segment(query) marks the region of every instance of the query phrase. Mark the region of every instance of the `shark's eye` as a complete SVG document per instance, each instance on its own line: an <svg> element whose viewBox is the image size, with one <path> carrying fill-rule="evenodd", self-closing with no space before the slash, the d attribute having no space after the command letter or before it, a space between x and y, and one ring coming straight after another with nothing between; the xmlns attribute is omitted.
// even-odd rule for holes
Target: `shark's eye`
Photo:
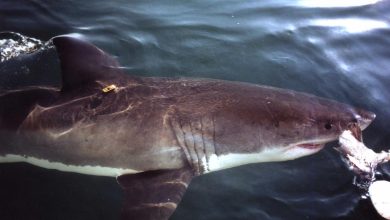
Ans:
<svg viewBox="0 0 390 220"><path fill-rule="evenodd" d="M324 128L328 130L332 129L333 125L332 123L328 122L327 122L324 127L326 127Z"/></svg>

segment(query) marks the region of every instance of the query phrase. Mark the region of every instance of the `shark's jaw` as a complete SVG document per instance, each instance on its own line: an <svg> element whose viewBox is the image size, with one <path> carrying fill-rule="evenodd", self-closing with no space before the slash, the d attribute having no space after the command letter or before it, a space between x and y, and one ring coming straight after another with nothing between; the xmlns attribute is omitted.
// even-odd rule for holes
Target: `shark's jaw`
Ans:
<svg viewBox="0 0 390 220"><path fill-rule="evenodd" d="M334 138L326 138L328 139L323 139L307 141L304 141L288 145L289 146L278 147L274 146L265 148L261 151L252 153L232 153L220 155L212 154L208 160L202 157L202 162L204 169L205 167L204 173L207 173L230 168L243 165L255 163L267 162L271 162L286 161L296 159L305 156L311 155L321 150L325 145L328 142L335 140Z"/></svg>

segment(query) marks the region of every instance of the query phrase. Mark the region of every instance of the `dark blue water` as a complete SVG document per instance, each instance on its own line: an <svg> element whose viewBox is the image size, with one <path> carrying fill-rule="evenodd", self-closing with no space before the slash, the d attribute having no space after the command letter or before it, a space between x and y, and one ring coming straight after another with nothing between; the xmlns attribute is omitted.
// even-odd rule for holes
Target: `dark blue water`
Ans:
<svg viewBox="0 0 390 220"><path fill-rule="evenodd" d="M365 143L377 150L390 148L390 12L390 0L313 1L305 0L277 1L258 0L238 1L229 0L199 1L168 0L164 1L138 0L115 0L111 1L93 0L77 1L73 0L0 0L0 31L12 31L45 40L60 34L77 34L115 56L130 74L145 76L185 76L214 78L263 84L302 91L333 99L368 109L377 113L377 119L364 133ZM356 187L352 185L353 175L342 163L337 153L330 146L316 155L289 162L249 165L195 178L172 219L298 219L380 219L368 200L362 200ZM50 171L22 164L1 164L0 169L0 219L118 219L122 196L115 180L111 179ZM54 58L56 54L45 53L27 57L0 67L0 86L4 88L41 83L58 84L58 64ZM390 175L389 165L383 169Z"/></svg>

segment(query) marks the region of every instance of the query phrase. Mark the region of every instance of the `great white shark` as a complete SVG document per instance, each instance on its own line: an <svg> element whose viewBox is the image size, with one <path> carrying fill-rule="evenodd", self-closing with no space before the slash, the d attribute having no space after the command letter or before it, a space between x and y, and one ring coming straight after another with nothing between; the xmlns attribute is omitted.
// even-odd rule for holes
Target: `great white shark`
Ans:
<svg viewBox="0 0 390 220"><path fill-rule="evenodd" d="M62 87L35 86L0 92L0 162L25 162L46 168L85 174L116 177L126 196L122 215L124 219L168 219L176 208L193 177L211 172L252 163L290 160L315 153L322 149L326 143L334 140L353 123L364 129L376 118L374 113L334 101L295 91L247 83L208 79L148 77L137 77L124 73L115 59L90 43L68 36L60 36L52 39L60 59L62 76Z"/></svg>

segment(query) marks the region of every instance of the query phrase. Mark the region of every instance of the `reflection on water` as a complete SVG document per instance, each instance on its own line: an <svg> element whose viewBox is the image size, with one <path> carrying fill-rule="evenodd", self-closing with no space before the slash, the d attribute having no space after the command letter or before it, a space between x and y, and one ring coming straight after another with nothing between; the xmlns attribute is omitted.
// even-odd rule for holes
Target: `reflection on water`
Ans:
<svg viewBox="0 0 390 220"><path fill-rule="evenodd" d="M376 29L384 29L389 28L389 26L386 22L373 20L369 19L363 19L356 18L352 19L323 19L315 20L311 23L314 25L326 27L333 27L337 28L339 32L344 32L347 34L354 34L362 32L373 31Z"/></svg>
<svg viewBox="0 0 390 220"><path fill-rule="evenodd" d="M56 35L73 33L90 41L117 57L128 73L144 76L181 76L204 77L243 81L292 89L334 99L377 112L377 120L364 132L367 146L390 146L389 120L390 116L390 61L389 0L270 1L247 0L183 1L179 0L157 1L150 0L80 1L51 1L47 0L23 1L1 0L0 5L0 31L14 31L46 41ZM318 154L292 162L251 165L196 178L172 219L374 219L378 218L368 200L360 200L360 194L351 183L353 176L344 166L337 154L330 147ZM0 165L0 179L10 178L7 192L0 191L0 204L8 210L20 210L17 205L23 200L24 211L51 218L61 215L62 219L95 219L99 217L96 211L108 206L105 218L115 218L113 204L119 205L121 197L114 180L95 178L91 187L85 186L86 177L58 174L51 180L53 173L34 169ZM0 66L0 89L41 83L58 85L58 63L52 61L54 54L40 54ZM86 198L96 198L97 192L105 198L90 200L85 204ZM60 188L70 189L74 193L63 193ZM13 194L12 187L24 193ZM31 171L35 175L27 175L25 170ZM12 185L14 181L27 183Z"/></svg>
<svg viewBox="0 0 390 220"><path fill-rule="evenodd" d="M306 7L323 7L327 8L344 7L350 8L352 7L365 6L374 4L382 0L346 0L342 1L332 0L325 1L317 0L300 0L299 2L301 6Z"/></svg>

